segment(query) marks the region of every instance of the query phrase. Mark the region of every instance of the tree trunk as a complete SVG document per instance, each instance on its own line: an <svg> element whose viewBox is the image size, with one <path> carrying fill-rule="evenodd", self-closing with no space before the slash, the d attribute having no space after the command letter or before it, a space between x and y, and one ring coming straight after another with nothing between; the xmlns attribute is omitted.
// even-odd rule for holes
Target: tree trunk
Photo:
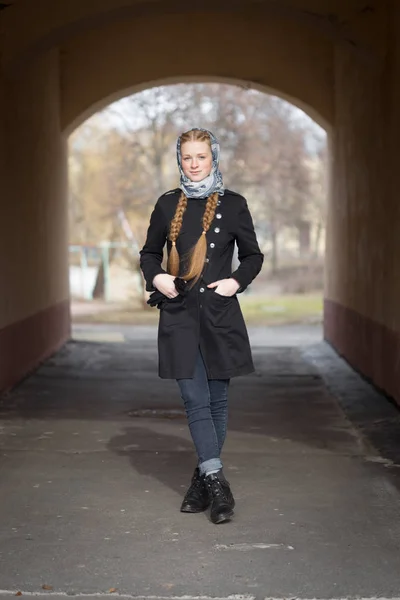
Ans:
<svg viewBox="0 0 400 600"><path fill-rule="evenodd" d="M152 308L147 304L147 293L145 287L145 282L140 266L140 262L135 254L133 254L131 250L124 251L124 255L132 271L138 274L139 285L140 287L139 295L141 304L143 309L148 309Z"/></svg>
<svg viewBox="0 0 400 600"><path fill-rule="evenodd" d="M299 255L301 258L308 257L310 253L311 239L310 235L311 229L311 225L309 221L302 220L297 223L298 234L299 248Z"/></svg>
<svg viewBox="0 0 400 600"><path fill-rule="evenodd" d="M103 255L99 266L92 294L93 299L97 299L101 298L104 299L105 293L105 279L104 268ZM109 250L109 258L108 256L109 265L111 265L116 253L116 248L111 247ZM117 238L117 227L114 225L109 241L110 243L114 242Z"/></svg>
<svg viewBox="0 0 400 600"><path fill-rule="evenodd" d="M314 254L315 258L318 258L319 254L319 247L323 228L323 224L321 220L319 220L317 226L315 242L314 249Z"/></svg>
<svg viewBox="0 0 400 600"><path fill-rule="evenodd" d="M105 287L104 270L103 258L102 258L96 277L96 279L93 290L92 294L92 298L95 299L104 298Z"/></svg>
<svg viewBox="0 0 400 600"><path fill-rule="evenodd" d="M92 294L93 299L100 299L98 298L104 299L105 293L105 280L104 267L103 256L97 273L97 274L95 283ZM111 265L116 253L116 248L111 247L109 250L109 265Z"/></svg>
<svg viewBox="0 0 400 600"><path fill-rule="evenodd" d="M274 225L271 230L271 242L272 246L271 253L271 274L276 275L278 271L278 234Z"/></svg>

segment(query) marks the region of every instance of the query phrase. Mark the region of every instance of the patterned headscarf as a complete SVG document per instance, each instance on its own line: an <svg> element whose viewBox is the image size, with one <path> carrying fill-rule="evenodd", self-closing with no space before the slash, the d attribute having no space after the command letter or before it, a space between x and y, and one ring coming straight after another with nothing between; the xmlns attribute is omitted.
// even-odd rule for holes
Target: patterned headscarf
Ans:
<svg viewBox="0 0 400 600"><path fill-rule="evenodd" d="M184 192L187 197L196 198L205 198L216 192L220 195L224 195L224 187L222 175L219 169L219 164L220 148L219 143L215 136L209 130L198 128L194 129L205 132L209 135L211 144L212 160L212 168L210 174L205 178L199 182L195 182L189 179L184 173L182 167L181 142L179 137L177 141L177 158L180 175L180 189Z"/></svg>

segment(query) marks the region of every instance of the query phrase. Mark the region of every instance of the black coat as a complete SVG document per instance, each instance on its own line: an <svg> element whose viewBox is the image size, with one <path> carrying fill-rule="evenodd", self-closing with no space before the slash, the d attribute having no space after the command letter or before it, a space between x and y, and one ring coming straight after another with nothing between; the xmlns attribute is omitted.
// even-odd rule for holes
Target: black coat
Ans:
<svg viewBox="0 0 400 600"><path fill-rule="evenodd" d="M168 255L171 249L171 242L167 239L170 223L173 218L181 190L177 189L160 196L151 216L146 242L140 253L140 263L146 282L146 290L155 292L150 297L150 304L157 304L160 309L160 317L158 335L159 365L159 377L172 379L192 378L198 350L200 346L209 379L225 379L251 373L254 369L248 335L237 296L227 297L218 294L206 284L233 276L240 286L239 292L243 291L262 269L263 257L258 245L251 216L245 198L227 189L219 199L214 219L206 235L208 249L204 270L199 280L192 289L181 279L175 279L179 294L175 299L169 299L154 288L152 283L155 275L166 272L162 269L163 251L166 240ZM207 199L189 198L180 233L176 243L179 256L183 257L196 243L202 232L202 219ZM232 273L232 262L235 240L238 247L239 268ZM186 267L182 259L180 275Z"/></svg>

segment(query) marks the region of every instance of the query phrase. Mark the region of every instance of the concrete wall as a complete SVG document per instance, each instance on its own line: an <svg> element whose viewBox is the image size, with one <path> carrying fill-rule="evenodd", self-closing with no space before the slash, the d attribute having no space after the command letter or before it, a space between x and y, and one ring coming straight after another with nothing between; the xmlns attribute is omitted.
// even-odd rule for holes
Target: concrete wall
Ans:
<svg viewBox="0 0 400 600"><path fill-rule="evenodd" d="M1 209L0 229L1 251L0 335L0 388L4 388L16 381L29 369L66 339L69 332L68 280L67 259L66 144L60 132L59 66L58 51L54 50L43 55L16 77L3 75L0 86L2 107L1 135L3 154L1 165Z"/></svg>
<svg viewBox="0 0 400 600"><path fill-rule="evenodd" d="M114 97L161 80L183 81L187 78L249 81L257 87L277 89L284 97L293 98L321 121L331 122L333 109L332 96L332 42L309 23L299 23L296 15L273 14L265 6L236 8L225 2L202 4L202 13L183 2L126 4L115 0L69 2L68 6L44 0L39 6L18 3L0 14L1 89L0 152L6 155L0 166L1 217L0 230L1 257L0 332L0 389L11 385L63 342L69 335L67 248L67 221L66 148L61 131L69 131L80 121ZM210 40L210 23L214 30Z"/></svg>
<svg viewBox="0 0 400 600"><path fill-rule="evenodd" d="M63 127L70 130L88 116L128 90L147 87L156 81L198 79L240 80L271 89L275 89L304 108L321 122L333 123L333 43L310 26L258 11L251 6L239 12L227 13L223 15L223 27L216 28L214 40L208 40L209 26L221 16L210 11L193 14L151 14L104 25L71 38L69 42L62 44L62 84L63 94L62 117ZM190 38L185 34L190 18Z"/></svg>
<svg viewBox="0 0 400 600"><path fill-rule="evenodd" d="M5 135L5 119L0 116L0 316L4 313L7 302L6 296L7 292L7 280L6 276L7 264L10 259L7 250L6 236L4 230L7 229L7 216L6 209L9 196L9 179L7 175L8 171L7 156L7 145ZM0 115L5 115L5 87L2 79L0 75ZM5 350L3 347L0 351L0 370L1 368L1 356ZM11 297L8 301L11 302Z"/></svg>
<svg viewBox="0 0 400 600"><path fill-rule="evenodd" d="M393 3L391 13L385 21L386 52L377 53L375 61L363 60L344 48L335 48L335 129L333 140L332 194L328 220L327 249L327 279L325 309L325 333L327 338L351 364L389 394L400 402L400 289L397 263L400 247L400 217L398 197L399 169L397 162L400 118L399 88L400 60L398 32L400 28L399 11Z"/></svg>
<svg viewBox="0 0 400 600"><path fill-rule="evenodd" d="M400 280L400 167L400 34L400 5L393 1L390 21L390 45L388 58L389 84L390 94L385 107L385 126L387 134L387 173L386 180L387 184L388 204L385 211L388 213L385 240L388 246L387 250L386 277L385 286L389 291L386 300L386 324L392 331L396 332L397 345L396 352L397 396L400 401Z"/></svg>

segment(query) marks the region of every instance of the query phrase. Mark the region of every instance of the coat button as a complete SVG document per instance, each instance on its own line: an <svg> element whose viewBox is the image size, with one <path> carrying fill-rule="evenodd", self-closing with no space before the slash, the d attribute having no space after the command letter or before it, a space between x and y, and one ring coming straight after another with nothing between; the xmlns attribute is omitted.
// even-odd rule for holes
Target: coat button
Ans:
<svg viewBox="0 0 400 600"><path fill-rule="evenodd" d="M210 243L210 247L213 248L215 247L215 244L214 243Z"/></svg>
<svg viewBox="0 0 400 600"><path fill-rule="evenodd" d="M208 258L206 258L205 261L206 262L208 263L210 259Z"/></svg>
<svg viewBox="0 0 400 600"><path fill-rule="evenodd" d="M200 291L202 294L205 290L202 286L199 291Z"/></svg>
<svg viewBox="0 0 400 600"><path fill-rule="evenodd" d="M220 231L220 228L216 227L215 229L214 227L214 232L217 233L221 232Z"/></svg>
<svg viewBox="0 0 400 600"><path fill-rule="evenodd" d="M217 213L216 216L217 219L221 219L222 218L222 214L221 213Z"/></svg>

